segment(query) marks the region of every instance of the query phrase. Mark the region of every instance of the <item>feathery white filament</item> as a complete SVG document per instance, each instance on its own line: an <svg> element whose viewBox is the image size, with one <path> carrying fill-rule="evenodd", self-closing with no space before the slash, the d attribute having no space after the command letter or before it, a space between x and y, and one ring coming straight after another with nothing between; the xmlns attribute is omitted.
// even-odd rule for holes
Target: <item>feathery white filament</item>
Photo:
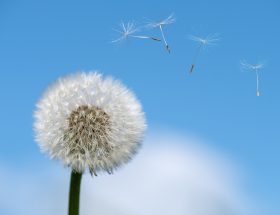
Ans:
<svg viewBox="0 0 280 215"><path fill-rule="evenodd" d="M121 34L121 37L112 41L112 43L120 42L120 41L128 39L130 37L141 39L150 39L156 41L161 41L161 40L155 37L144 35L135 35L134 33L138 32L139 30L132 21L127 23L121 22L120 26L121 30L115 30L115 31Z"/></svg>

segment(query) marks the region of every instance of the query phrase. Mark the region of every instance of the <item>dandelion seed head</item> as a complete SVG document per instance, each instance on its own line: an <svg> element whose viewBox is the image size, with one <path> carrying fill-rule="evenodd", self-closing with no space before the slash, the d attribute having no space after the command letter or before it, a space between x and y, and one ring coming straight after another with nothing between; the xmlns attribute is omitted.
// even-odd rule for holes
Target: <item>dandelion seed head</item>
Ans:
<svg viewBox="0 0 280 215"><path fill-rule="evenodd" d="M121 83L110 78L104 78L98 73L93 72L89 73L79 73L61 78L50 87L46 91L39 101L34 115L35 119L34 128L37 141L42 151L48 153L52 158L62 160L65 166L69 166L76 171L81 173L88 169L95 174L100 171L106 171L110 173L123 164L129 161L138 150L141 144L143 138L143 134L146 126L144 114L140 104L132 92L125 87Z"/></svg>

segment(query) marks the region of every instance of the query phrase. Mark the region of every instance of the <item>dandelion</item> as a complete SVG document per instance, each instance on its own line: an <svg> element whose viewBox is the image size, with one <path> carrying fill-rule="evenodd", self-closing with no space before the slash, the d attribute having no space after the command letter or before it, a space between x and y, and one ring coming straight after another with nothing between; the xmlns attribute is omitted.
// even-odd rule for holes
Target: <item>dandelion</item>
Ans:
<svg viewBox="0 0 280 215"><path fill-rule="evenodd" d="M213 34L215 35L209 35L205 38L198 37L196 36L192 36L192 35L189 37L191 40L199 43L199 45L196 50L192 63L189 73L191 74L195 68L196 62L202 49L205 49L206 46L211 45L215 45L218 40L219 42L219 37L218 39L217 34Z"/></svg>
<svg viewBox="0 0 280 215"><path fill-rule="evenodd" d="M120 166L128 162L138 150L141 144L145 127L145 118L139 102L131 91L126 88L123 84L110 78L104 78L98 73L93 72L89 73L79 73L67 76L60 79L47 89L37 104L34 127L37 141L42 151L48 153L51 158L57 159L62 161L64 165L68 166L72 169L69 198L69 215L77 215L79 210L79 193L81 177L83 173L87 170L93 175L97 175L98 172L105 171L110 174Z"/></svg>
<svg viewBox="0 0 280 215"><path fill-rule="evenodd" d="M264 64L262 63L254 64L250 64L244 61L242 61L241 64L242 68L246 70L253 71L255 72L256 76L256 96L260 96L259 85L259 72L264 66Z"/></svg>
<svg viewBox="0 0 280 215"><path fill-rule="evenodd" d="M165 33L164 35L163 27L166 25L173 24L175 21L174 15L172 13L170 16L165 19L162 20L157 22L153 21L150 21L147 26L147 27L154 28L159 28L161 33L162 39L165 45L166 49L168 52L169 54L171 51L170 46L168 44L166 40Z"/></svg>
<svg viewBox="0 0 280 215"><path fill-rule="evenodd" d="M128 39L130 37L141 39L150 39L154 41L161 41L161 40L155 37L143 35L136 35L134 34L140 30L134 26L136 25L132 22L128 22L128 23L121 22L120 27L122 29L118 30L114 30L122 35L117 39L112 41L112 43L120 42L120 41Z"/></svg>

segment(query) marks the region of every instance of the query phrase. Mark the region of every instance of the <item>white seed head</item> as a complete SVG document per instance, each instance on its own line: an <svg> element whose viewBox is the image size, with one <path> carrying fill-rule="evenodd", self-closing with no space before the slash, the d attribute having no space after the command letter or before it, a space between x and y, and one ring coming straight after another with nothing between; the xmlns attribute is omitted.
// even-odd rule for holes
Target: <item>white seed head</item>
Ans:
<svg viewBox="0 0 280 215"><path fill-rule="evenodd" d="M142 111L141 105L132 92L119 82L110 78L104 78L99 74L95 72L89 73L78 73L61 78L48 88L37 104L34 127L36 139L42 151L48 153L52 158L62 160L65 165L69 166L74 170L81 173L88 169L92 173L96 174L99 170L104 170L110 173L119 166L129 161L139 148L141 144L144 132L146 126L144 114Z"/></svg>

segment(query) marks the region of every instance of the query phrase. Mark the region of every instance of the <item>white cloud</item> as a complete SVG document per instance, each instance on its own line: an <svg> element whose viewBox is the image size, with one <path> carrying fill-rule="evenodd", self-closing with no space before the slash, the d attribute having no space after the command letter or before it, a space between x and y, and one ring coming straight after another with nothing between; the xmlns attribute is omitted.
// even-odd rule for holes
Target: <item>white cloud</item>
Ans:
<svg viewBox="0 0 280 215"><path fill-rule="evenodd" d="M198 140L164 132L149 135L142 149L132 162L118 171L113 175L101 175L96 178L92 178L88 175L83 177L81 196L81 215L99 214L114 215L153 215L157 214L166 215L174 214L179 215L189 214L194 215L250 215L249 205L236 169L225 157L202 144ZM0 200L0 213L20 215L44 215L67 214L67 197L69 182L68 173L55 163L55 167L37 172L15 172L11 175L11 170L2 170L0 180L1 191Z"/></svg>

